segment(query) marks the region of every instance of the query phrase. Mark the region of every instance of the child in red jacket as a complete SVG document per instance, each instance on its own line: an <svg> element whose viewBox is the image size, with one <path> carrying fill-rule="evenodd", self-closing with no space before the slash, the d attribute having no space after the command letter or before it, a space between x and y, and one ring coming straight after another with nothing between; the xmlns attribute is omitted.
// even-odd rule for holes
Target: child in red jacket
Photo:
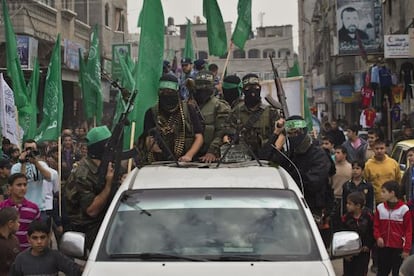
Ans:
<svg viewBox="0 0 414 276"><path fill-rule="evenodd" d="M412 226L411 217L408 206L398 199L400 189L397 181L387 181L382 186L381 194L383 198L384 202L378 205L376 211L374 218L374 237L377 242L378 250L378 272L377 276L387 276L392 271L392 276L398 276L400 267L402 262L410 253L412 241Z"/></svg>

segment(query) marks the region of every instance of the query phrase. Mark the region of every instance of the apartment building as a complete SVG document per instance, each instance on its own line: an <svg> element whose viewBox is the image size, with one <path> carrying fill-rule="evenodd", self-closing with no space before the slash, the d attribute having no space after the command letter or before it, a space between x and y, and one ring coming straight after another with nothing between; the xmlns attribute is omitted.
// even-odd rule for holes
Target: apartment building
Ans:
<svg viewBox="0 0 414 276"><path fill-rule="evenodd" d="M89 49L89 38L94 24L98 25L101 49L102 67L110 71L112 56L112 44L125 42L128 28L126 18L127 0L24 0L7 0L11 20L18 40L18 50L21 55L21 63L27 80L30 76L34 57L38 58L41 70L41 78L38 102L42 107L44 82L51 53L58 33L62 36L62 74L64 101L64 112L63 127L72 127L79 124L82 120L81 95L78 83L79 60L78 49ZM0 64L1 72L5 71L6 64L4 32L0 31ZM107 104L110 100L110 81L102 79L104 99ZM4 30L2 19L0 28Z"/></svg>

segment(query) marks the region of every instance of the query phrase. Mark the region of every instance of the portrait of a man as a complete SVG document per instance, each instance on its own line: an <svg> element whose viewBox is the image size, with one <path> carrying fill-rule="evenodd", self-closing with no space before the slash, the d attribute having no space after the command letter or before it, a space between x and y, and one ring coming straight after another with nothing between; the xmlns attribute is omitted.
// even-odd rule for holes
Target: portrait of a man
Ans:
<svg viewBox="0 0 414 276"><path fill-rule="evenodd" d="M339 44L344 42L354 44L358 42L358 36L360 40L368 40L369 38L368 34L364 31L360 29L360 19L359 12L355 8L351 7L346 7L348 8L343 9L341 13L341 19L342 25L341 30L340 28L338 32L339 40Z"/></svg>

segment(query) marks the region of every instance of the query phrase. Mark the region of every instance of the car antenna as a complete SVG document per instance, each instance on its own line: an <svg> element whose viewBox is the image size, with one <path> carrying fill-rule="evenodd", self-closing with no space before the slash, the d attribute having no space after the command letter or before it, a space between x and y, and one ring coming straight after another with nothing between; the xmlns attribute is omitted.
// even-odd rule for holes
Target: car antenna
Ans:
<svg viewBox="0 0 414 276"><path fill-rule="evenodd" d="M282 157L286 159L289 163L290 164L292 165L296 172L299 178L300 185L300 189L301 189L303 196L304 194L304 189L303 180L298 168L297 167L291 160L287 155L280 150L274 145L272 144L271 146L277 151L281 154Z"/></svg>

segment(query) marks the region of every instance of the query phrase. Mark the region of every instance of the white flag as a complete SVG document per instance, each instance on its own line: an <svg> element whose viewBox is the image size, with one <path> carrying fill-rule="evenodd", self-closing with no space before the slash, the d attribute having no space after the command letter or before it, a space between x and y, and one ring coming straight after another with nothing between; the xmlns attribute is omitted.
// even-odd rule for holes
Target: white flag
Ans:
<svg viewBox="0 0 414 276"><path fill-rule="evenodd" d="M18 115L14 100L14 95L12 89L8 85L4 79L2 74L0 74L0 120L2 132L3 137L5 137L9 139L11 143L20 146L22 137L23 137L23 133L22 129L18 126Z"/></svg>

